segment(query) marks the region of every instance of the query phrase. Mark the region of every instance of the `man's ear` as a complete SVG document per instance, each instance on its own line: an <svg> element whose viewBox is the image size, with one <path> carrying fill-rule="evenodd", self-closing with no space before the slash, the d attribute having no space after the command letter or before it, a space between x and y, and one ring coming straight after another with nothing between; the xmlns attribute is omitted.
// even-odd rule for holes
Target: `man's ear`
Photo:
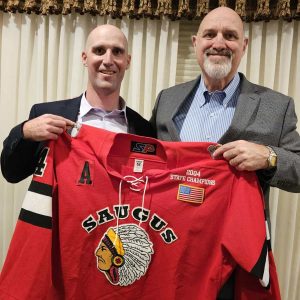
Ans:
<svg viewBox="0 0 300 300"><path fill-rule="evenodd" d="M129 69L131 61L131 56L129 53L127 56L127 63L126 70Z"/></svg>
<svg viewBox="0 0 300 300"><path fill-rule="evenodd" d="M248 45L248 38L244 38L243 47L243 52L244 54L246 50Z"/></svg>
<svg viewBox="0 0 300 300"><path fill-rule="evenodd" d="M194 34L191 39L192 40L192 44L194 49L195 54L196 52L197 38L196 34L195 36Z"/></svg>
<svg viewBox="0 0 300 300"><path fill-rule="evenodd" d="M87 56L85 51L83 51L81 55L82 61L84 66L87 66Z"/></svg>
<svg viewBox="0 0 300 300"><path fill-rule="evenodd" d="M196 47L196 43L197 37L196 35L193 35L191 39L192 40L192 44L194 48Z"/></svg>

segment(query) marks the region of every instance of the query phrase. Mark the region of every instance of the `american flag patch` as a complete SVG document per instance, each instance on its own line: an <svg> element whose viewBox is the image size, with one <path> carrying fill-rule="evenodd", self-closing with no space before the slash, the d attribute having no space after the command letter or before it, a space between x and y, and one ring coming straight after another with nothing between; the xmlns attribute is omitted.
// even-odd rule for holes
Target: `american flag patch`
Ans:
<svg viewBox="0 0 300 300"><path fill-rule="evenodd" d="M196 187L183 184L179 184L177 198L177 200L195 203L199 204L203 203L204 199L204 188Z"/></svg>

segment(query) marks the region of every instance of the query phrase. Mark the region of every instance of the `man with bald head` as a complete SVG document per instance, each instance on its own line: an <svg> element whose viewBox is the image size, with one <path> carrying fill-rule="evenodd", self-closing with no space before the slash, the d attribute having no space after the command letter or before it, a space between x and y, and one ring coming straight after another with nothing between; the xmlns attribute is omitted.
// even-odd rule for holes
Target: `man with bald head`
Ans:
<svg viewBox="0 0 300 300"><path fill-rule="evenodd" d="M216 158L224 158L231 165L238 170L256 171L264 194L268 215L268 204L270 185L291 192L300 192L300 139L296 129L297 120L293 99L270 89L249 82L242 73L237 72L239 65L248 45L248 40L244 35L242 20L234 10L224 7L220 7L211 11L203 18L196 35L191 38L201 71L201 75L195 80L175 86L160 92L157 98L151 119L151 123L156 129L158 138L163 140L178 141L192 141L215 142L221 145L212 155ZM233 299L232 288L228 284L220 294L220 299Z"/></svg>
<svg viewBox="0 0 300 300"><path fill-rule="evenodd" d="M57 138L67 127L72 126L77 122L116 132L126 132L139 135L155 136L150 124L136 112L129 108L120 96L120 89L125 72L130 66L131 57L128 53L128 45L126 37L121 30L114 26L106 24L99 26L92 30L88 36L85 49L82 53L82 61L88 72L88 82L86 91L80 96L76 98L45 103L35 104L32 108L28 120L14 127L4 142L4 146L1 155L1 167L2 173L6 180L13 183L19 182L33 173L38 162L39 154L45 141Z"/></svg>

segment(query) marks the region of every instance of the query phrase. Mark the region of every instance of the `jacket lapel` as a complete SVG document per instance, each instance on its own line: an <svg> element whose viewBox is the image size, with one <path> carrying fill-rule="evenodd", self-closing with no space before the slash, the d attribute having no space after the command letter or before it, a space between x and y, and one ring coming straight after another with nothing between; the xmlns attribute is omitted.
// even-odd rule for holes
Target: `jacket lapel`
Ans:
<svg viewBox="0 0 300 300"><path fill-rule="evenodd" d="M81 96L71 99L67 100L64 104L65 106L62 113L64 117L73 121L76 122L79 114L80 104L82 96L81 94Z"/></svg>
<svg viewBox="0 0 300 300"><path fill-rule="evenodd" d="M219 143L223 144L231 141L241 139L241 136L245 136L244 132L249 124L255 112L258 108L259 102L260 102L260 98L256 90L255 85L251 83L241 74L241 91L238 99L236 108L231 124L228 129L224 134L219 141Z"/></svg>

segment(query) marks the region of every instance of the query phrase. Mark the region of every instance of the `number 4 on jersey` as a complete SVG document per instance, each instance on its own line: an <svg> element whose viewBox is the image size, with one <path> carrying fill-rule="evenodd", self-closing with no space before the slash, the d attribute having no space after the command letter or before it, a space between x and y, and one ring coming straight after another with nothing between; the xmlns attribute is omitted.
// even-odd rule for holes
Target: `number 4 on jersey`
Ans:
<svg viewBox="0 0 300 300"><path fill-rule="evenodd" d="M49 149L50 148L46 147L41 151L40 156L40 157L35 170L34 175L42 177L44 173L45 169L47 165L47 162L46 162L49 151Z"/></svg>

